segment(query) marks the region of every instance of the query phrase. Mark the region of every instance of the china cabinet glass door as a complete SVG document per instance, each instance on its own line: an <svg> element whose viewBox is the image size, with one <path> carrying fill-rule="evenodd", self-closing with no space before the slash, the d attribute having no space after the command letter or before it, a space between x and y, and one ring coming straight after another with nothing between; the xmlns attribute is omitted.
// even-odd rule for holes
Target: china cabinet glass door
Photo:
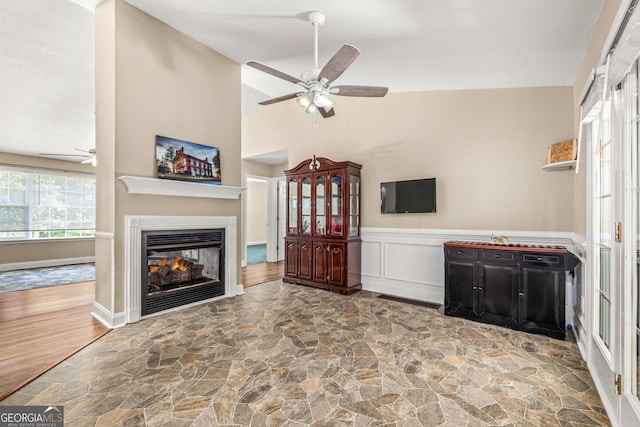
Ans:
<svg viewBox="0 0 640 427"><path fill-rule="evenodd" d="M288 184L289 188L288 207L288 224L287 229L289 234L296 234L298 227L298 183L296 179L291 179Z"/></svg>
<svg viewBox="0 0 640 427"><path fill-rule="evenodd" d="M315 221L315 229L314 234L319 235L326 235L326 176L316 176L315 201L315 208L316 212Z"/></svg>
<svg viewBox="0 0 640 427"><path fill-rule="evenodd" d="M359 202L360 198L359 195L360 190L359 186L360 182L360 176L350 175L349 188L349 236L359 236Z"/></svg>
<svg viewBox="0 0 640 427"><path fill-rule="evenodd" d="M301 182L301 227L300 234L311 234L311 179L308 177L304 177Z"/></svg>
<svg viewBox="0 0 640 427"><path fill-rule="evenodd" d="M343 212L342 197L343 179L341 174L335 174L331 176L331 235L336 236L341 236L343 233Z"/></svg>

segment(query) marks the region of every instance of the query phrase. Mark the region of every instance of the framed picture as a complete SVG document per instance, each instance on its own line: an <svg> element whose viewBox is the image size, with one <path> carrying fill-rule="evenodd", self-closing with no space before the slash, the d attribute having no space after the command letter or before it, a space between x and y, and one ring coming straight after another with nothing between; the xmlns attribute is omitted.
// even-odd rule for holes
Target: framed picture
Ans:
<svg viewBox="0 0 640 427"><path fill-rule="evenodd" d="M221 185L220 155L218 148L185 141L158 135L156 135L156 169L158 178L210 184Z"/></svg>

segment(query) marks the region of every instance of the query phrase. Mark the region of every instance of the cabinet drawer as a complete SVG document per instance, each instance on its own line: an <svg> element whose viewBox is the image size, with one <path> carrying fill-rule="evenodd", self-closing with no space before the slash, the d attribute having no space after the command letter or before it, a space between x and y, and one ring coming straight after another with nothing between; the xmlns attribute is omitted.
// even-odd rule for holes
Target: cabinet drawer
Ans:
<svg viewBox="0 0 640 427"><path fill-rule="evenodd" d="M528 263L534 264L555 265L561 265L563 261L563 257L557 255L535 254L523 254L523 262Z"/></svg>
<svg viewBox="0 0 640 427"><path fill-rule="evenodd" d="M487 261L497 261L512 262L517 259L517 254L513 252L506 251L500 250L483 250L481 256L482 260Z"/></svg>
<svg viewBox="0 0 640 427"><path fill-rule="evenodd" d="M473 248L451 247L446 247L446 253L447 257L451 258L460 259L478 259L478 250Z"/></svg>

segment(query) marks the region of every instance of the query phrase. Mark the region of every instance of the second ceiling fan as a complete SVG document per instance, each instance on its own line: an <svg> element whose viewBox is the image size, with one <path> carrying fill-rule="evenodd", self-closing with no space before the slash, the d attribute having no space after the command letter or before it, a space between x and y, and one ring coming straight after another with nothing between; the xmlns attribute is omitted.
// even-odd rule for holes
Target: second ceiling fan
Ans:
<svg viewBox="0 0 640 427"><path fill-rule="evenodd" d="M318 68L318 29L326 20L325 15L320 12L312 11L307 16L309 22L314 26L315 34L314 40L315 68L302 73L301 78L297 78L265 65L251 60L247 65L300 86L305 90L263 101L258 104L267 105L295 98L300 106L309 114L315 115L319 112L324 118L333 117L335 113L330 95L365 97L384 97L388 91L388 87L347 85L331 85L353 62L360 53L359 49L347 44L343 45L338 51L325 65L322 69Z"/></svg>

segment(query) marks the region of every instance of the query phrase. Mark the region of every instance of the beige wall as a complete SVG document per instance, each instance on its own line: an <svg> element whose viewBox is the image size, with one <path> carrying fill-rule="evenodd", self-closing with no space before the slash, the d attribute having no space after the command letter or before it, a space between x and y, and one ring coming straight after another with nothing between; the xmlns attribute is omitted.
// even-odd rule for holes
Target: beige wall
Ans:
<svg viewBox="0 0 640 427"><path fill-rule="evenodd" d="M547 146L573 137L573 91L570 87L392 93L381 99L336 97L336 117L318 120L318 127L313 129L311 118L301 112L292 101L257 108L242 120L243 156L249 156L288 148L291 167L315 154L338 161L349 160L362 164L362 226L369 227L436 228L510 230L572 231L574 219L574 175L572 171L547 172L541 169L546 162ZM380 215L379 182L437 177L437 214Z"/></svg>
<svg viewBox="0 0 640 427"><path fill-rule="evenodd" d="M242 172L243 176L250 175L265 177L271 177L271 165L266 164L248 160L242 160Z"/></svg>
<svg viewBox="0 0 640 427"><path fill-rule="evenodd" d="M186 215L235 216L240 224L240 200L169 197L129 194L117 177L124 175L155 177L155 135L162 135L220 148L222 185L241 186L240 157L240 66L210 49L120 0L110 0L96 8L96 69L104 68L96 75L98 116L97 139L101 157L99 178L104 212L99 212L99 231L105 234L101 248L96 248L97 279L96 301L115 313L124 311L124 215ZM108 164L103 166L103 151L108 151ZM238 238L238 260L242 248ZM236 270L240 278L240 262Z"/></svg>
<svg viewBox="0 0 640 427"><path fill-rule="evenodd" d="M243 248L246 243L251 241L248 235L249 222L253 224L257 221L262 221L263 217L261 212L253 212L253 210L248 208L248 200L251 196L248 191L243 192L242 199L241 208L245 215L243 219L240 233L243 244ZM247 175L251 175L270 178L271 176L271 166L267 164L257 162L249 160L241 160L242 170L242 176L246 178ZM242 264L246 264L245 252L243 249L242 254ZM248 187L245 181L245 187ZM266 212L264 217L266 220Z"/></svg>
<svg viewBox="0 0 640 427"><path fill-rule="evenodd" d="M621 0L606 0L603 4L600 14L587 49L576 76L574 88L574 121L576 139L581 119L579 107L581 97L591 71L596 67L601 65L600 60L604 46L621 4ZM574 202L574 232L586 237L586 169L586 144L582 143L579 155L580 162L579 173L574 176L575 197Z"/></svg>
<svg viewBox="0 0 640 427"><path fill-rule="evenodd" d="M271 168L271 177L283 177L284 175L284 170L288 169L289 167L288 163L281 163L283 164L272 165Z"/></svg>
<svg viewBox="0 0 640 427"><path fill-rule="evenodd" d="M0 264L26 263L31 262L53 260L94 256L94 239L74 239L70 240L38 241L0 243ZM95 173L95 169L89 165L73 162L4 153L0 153L0 165L18 166L67 171Z"/></svg>
<svg viewBox="0 0 640 427"><path fill-rule="evenodd" d="M269 178L275 178L284 176L284 170L288 168L288 163L276 164L277 165L266 164L248 160L242 160L242 171L243 175L254 175Z"/></svg>

